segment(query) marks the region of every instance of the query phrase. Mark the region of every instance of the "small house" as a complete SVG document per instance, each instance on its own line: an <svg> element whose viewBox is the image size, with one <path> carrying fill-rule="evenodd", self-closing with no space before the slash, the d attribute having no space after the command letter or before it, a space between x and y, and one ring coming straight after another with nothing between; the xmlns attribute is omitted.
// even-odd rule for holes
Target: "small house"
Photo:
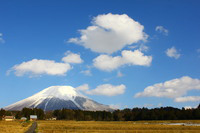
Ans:
<svg viewBox="0 0 200 133"><path fill-rule="evenodd" d="M56 117L52 117L52 120L57 120L57 118Z"/></svg>
<svg viewBox="0 0 200 133"><path fill-rule="evenodd" d="M30 121L33 121L37 120L37 115L30 115Z"/></svg>
<svg viewBox="0 0 200 133"><path fill-rule="evenodd" d="M14 121L15 119L15 117L13 116L5 116L4 115L3 120L8 121Z"/></svg>
<svg viewBox="0 0 200 133"><path fill-rule="evenodd" d="M28 119L25 117L21 117L21 121L26 121Z"/></svg>

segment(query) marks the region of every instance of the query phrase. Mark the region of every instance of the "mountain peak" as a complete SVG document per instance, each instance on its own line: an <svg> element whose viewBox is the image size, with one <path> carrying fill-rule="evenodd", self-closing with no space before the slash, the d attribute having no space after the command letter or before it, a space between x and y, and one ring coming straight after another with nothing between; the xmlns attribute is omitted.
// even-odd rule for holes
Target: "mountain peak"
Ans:
<svg viewBox="0 0 200 133"><path fill-rule="evenodd" d="M44 110L44 111L48 110L63 109L61 108L72 109L90 110L92 111L101 110L112 111L113 109L106 105L100 104L90 99L83 95L78 91L74 88L70 86L51 86L33 95L32 96L20 101L6 107L3 109L10 110L20 110L24 108L24 107L31 108L40 108Z"/></svg>
<svg viewBox="0 0 200 133"><path fill-rule="evenodd" d="M45 97L52 97L50 96L63 99L73 99L73 97L79 96L83 97L83 95L74 88L70 86L53 86L49 87L36 94L35 96L38 97L44 96Z"/></svg>

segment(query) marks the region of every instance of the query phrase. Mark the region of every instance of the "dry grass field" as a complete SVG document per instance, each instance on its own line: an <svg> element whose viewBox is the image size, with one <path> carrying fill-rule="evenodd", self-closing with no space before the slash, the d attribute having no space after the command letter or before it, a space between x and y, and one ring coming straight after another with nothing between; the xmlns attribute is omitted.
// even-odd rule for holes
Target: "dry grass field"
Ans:
<svg viewBox="0 0 200 133"><path fill-rule="evenodd" d="M173 125L164 125L164 123L196 123L200 124L200 121L148 121L128 122L109 122L89 121L38 121L38 127L37 132L40 133L66 133L70 132L79 133L105 133L109 132L110 133L200 133L200 126L193 126Z"/></svg>
<svg viewBox="0 0 200 133"><path fill-rule="evenodd" d="M23 123L19 121L0 121L0 133L24 133L31 125L31 123Z"/></svg>

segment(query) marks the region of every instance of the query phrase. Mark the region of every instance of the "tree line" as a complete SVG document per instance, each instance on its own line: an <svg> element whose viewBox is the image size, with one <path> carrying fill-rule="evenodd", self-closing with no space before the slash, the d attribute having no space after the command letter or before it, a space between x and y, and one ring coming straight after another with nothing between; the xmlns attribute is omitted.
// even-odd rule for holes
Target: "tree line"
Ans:
<svg viewBox="0 0 200 133"><path fill-rule="evenodd" d="M150 109L146 108L138 108L128 109L128 108L121 110L116 110L112 112L102 111L90 111L76 110L64 109L44 112L42 109L33 108L33 109L28 108L24 108L20 111L6 111L3 109L0 110L0 120L3 116L8 115L13 115L17 118L15 119L20 119L21 117L25 117L29 119L30 115L37 115L38 119L41 120L50 119L56 116L57 120L67 120L88 121L127 121L148 120L199 120L200 118L200 103L197 108L187 109L183 108L181 109L170 107L163 107Z"/></svg>
<svg viewBox="0 0 200 133"><path fill-rule="evenodd" d="M27 117L25 118L30 119L30 115L37 115L37 117L39 120L43 120L45 117L45 113L42 109L32 108L34 109L28 108L24 108L20 111L7 111L3 109L0 110L0 120L5 116L15 116L16 119L21 119L23 117Z"/></svg>

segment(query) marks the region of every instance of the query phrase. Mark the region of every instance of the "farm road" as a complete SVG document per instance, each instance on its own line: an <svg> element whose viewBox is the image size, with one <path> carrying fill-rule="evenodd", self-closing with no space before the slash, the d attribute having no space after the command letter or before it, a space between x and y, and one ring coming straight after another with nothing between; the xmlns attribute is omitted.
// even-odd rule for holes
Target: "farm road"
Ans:
<svg viewBox="0 0 200 133"><path fill-rule="evenodd" d="M37 123L35 121L31 126L25 133L35 133L35 129L37 128Z"/></svg>

